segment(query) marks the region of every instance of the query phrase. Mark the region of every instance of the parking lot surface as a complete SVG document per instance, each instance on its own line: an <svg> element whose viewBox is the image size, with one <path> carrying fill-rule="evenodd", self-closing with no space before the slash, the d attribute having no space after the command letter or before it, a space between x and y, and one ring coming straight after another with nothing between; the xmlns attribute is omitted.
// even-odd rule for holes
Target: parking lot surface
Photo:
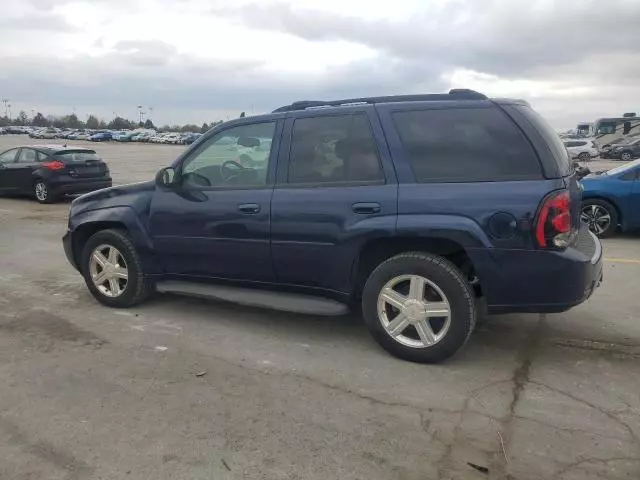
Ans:
<svg viewBox="0 0 640 480"><path fill-rule="evenodd" d="M327 317L304 316L179 297L160 297L132 310L110 310L94 302L77 272L66 262L60 239L65 230L68 204L40 205L29 199L0 198L0 479L334 479L544 479L575 480L640 478L640 235L627 235L605 240L605 282L589 301L569 312L555 315L513 315L484 318L462 353L442 365L418 365L396 360L376 345L357 316ZM116 184L152 179L158 169L171 163L184 146L91 143L109 164ZM0 136L0 149L35 141L24 137Z"/></svg>

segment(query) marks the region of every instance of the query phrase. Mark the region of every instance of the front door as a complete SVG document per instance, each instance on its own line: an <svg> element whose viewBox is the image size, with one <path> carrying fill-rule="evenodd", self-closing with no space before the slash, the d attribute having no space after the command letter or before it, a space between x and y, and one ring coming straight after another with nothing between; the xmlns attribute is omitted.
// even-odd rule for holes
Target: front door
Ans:
<svg viewBox="0 0 640 480"><path fill-rule="evenodd" d="M348 293L353 283L354 263L365 244L395 232L398 188L393 168L379 123L372 106L345 107L338 115L320 115L318 110L295 112L286 124L278 167L278 181L273 195L271 228L273 257L278 281L282 283Z"/></svg>
<svg viewBox="0 0 640 480"><path fill-rule="evenodd" d="M174 275L268 282L274 279L269 241L270 221L270 207L275 171L275 161L281 124L272 121L231 126L214 134L185 155L176 169L181 184L171 189L156 187L151 209L150 229L154 244L165 272Z"/></svg>
<svg viewBox="0 0 640 480"><path fill-rule="evenodd" d="M15 162L10 166L13 183L20 192L27 193L32 192L33 180L32 172L39 167L39 162L40 154L33 149L29 148L21 148Z"/></svg>
<svg viewBox="0 0 640 480"><path fill-rule="evenodd" d="M18 191L18 188L15 182L13 166L19 149L15 148L0 154L0 193L14 193Z"/></svg>

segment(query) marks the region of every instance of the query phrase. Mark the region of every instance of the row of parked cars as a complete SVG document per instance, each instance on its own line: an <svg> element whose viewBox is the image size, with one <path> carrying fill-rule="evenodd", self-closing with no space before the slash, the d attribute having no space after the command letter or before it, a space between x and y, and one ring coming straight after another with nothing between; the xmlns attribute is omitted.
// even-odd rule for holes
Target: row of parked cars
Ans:
<svg viewBox="0 0 640 480"><path fill-rule="evenodd" d="M598 157L608 159L621 160L627 162L640 157L640 136L633 136L619 139L614 142L600 146L591 138L567 138L563 139L563 143L569 152L572 158L585 162Z"/></svg>
<svg viewBox="0 0 640 480"><path fill-rule="evenodd" d="M43 139L54 139L85 140L97 142L111 141L126 142L134 142L168 144L185 145L191 144L201 136L201 133L191 132L158 132L154 130L141 129L130 131L104 130L78 129L60 129L52 127L39 128L27 127L5 127L0 129L0 134L28 134L30 138Z"/></svg>

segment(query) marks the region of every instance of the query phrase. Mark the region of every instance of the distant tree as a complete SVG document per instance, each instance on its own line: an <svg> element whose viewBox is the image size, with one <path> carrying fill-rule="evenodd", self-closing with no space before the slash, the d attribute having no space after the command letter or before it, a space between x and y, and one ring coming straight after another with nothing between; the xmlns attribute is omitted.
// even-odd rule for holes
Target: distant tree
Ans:
<svg viewBox="0 0 640 480"><path fill-rule="evenodd" d="M82 123L78 118L75 113L70 114L64 117L65 125L65 127L70 128L77 129L82 127Z"/></svg>
<svg viewBox="0 0 640 480"><path fill-rule="evenodd" d="M155 127L153 123L150 119L148 119L144 122L143 126L144 128L151 129L155 129Z"/></svg>
<svg viewBox="0 0 640 480"><path fill-rule="evenodd" d="M171 131L171 126L167 124L163 126L158 129L162 132L167 132Z"/></svg>
<svg viewBox="0 0 640 480"><path fill-rule="evenodd" d="M218 120L213 122L212 121L211 127L214 127L223 123L225 122L222 120Z"/></svg>
<svg viewBox="0 0 640 480"><path fill-rule="evenodd" d="M47 119L42 113L38 112L32 120L32 122L31 122L33 126L45 127L50 125L49 121Z"/></svg>
<svg viewBox="0 0 640 480"><path fill-rule="evenodd" d="M184 124L180 129L181 132L196 132L200 131L200 127L196 126L198 125L190 124Z"/></svg>
<svg viewBox="0 0 640 480"><path fill-rule="evenodd" d="M244 118L246 115L247 114L243 111L242 113L241 111L240 118Z"/></svg>
<svg viewBox="0 0 640 480"><path fill-rule="evenodd" d="M89 115L86 122L86 128L91 129L96 129L100 128L99 120L93 115Z"/></svg>
<svg viewBox="0 0 640 480"><path fill-rule="evenodd" d="M98 128L101 129L106 129L107 127L107 125L105 121L101 119L100 121L99 119Z"/></svg>
<svg viewBox="0 0 640 480"><path fill-rule="evenodd" d="M107 125L107 128L115 130L120 130L131 129L133 126L132 122L128 120L121 117L117 116Z"/></svg>
<svg viewBox="0 0 640 480"><path fill-rule="evenodd" d="M4 117L0 117L0 127L8 126L9 124L9 118L6 116L2 116Z"/></svg>
<svg viewBox="0 0 640 480"><path fill-rule="evenodd" d="M200 133L206 133L210 128L210 127L207 123L203 123L200 129Z"/></svg>
<svg viewBox="0 0 640 480"><path fill-rule="evenodd" d="M20 125L23 126L28 125L29 121L27 115L24 111L20 111L18 115L15 120L16 125Z"/></svg>
<svg viewBox="0 0 640 480"><path fill-rule="evenodd" d="M52 123L53 126L57 128L65 128L67 125L65 121L65 117L55 117Z"/></svg>

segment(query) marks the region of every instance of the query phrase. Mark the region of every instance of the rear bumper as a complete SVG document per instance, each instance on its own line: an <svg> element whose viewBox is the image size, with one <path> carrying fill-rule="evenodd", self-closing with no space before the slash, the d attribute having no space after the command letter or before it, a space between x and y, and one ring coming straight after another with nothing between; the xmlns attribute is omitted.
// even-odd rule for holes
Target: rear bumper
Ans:
<svg viewBox="0 0 640 480"><path fill-rule="evenodd" d="M525 250L492 252L498 263L493 266L501 272L494 278L488 279L479 278L486 298L489 313L557 313L569 310L587 300L603 280L602 258L603 254L600 240L588 231L582 233L583 237L580 243L561 252L557 251ZM591 244L585 245L588 240Z"/></svg>
<svg viewBox="0 0 640 480"><path fill-rule="evenodd" d="M52 182L49 186L52 191L56 194L68 194L85 193L105 188L108 188L112 186L112 179L109 177L101 177L103 178L95 179L79 178L75 179L65 178L64 180L57 182Z"/></svg>

